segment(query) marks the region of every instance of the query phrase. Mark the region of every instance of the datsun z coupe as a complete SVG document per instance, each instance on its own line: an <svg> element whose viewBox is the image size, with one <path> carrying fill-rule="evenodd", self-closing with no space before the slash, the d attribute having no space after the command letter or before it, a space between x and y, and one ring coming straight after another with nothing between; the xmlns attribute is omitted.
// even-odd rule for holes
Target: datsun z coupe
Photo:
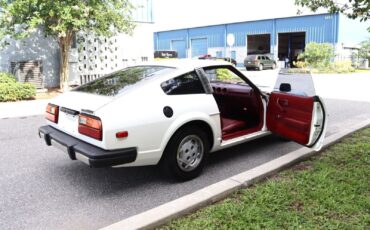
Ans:
<svg viewBox="0 0 370 230"><path fill-rule="evenodd" d="M47 125L39 128L39 136L44 139L47 145L52 145L65 151L72 160L79 160L92 167L118 167L152 165L160 164L167 174L181 180L196 178L201 172L207 160L209 153L223 149L273 133L319 151L325 134L326 116L323 101L317 96L308 96L296 95L289 91L289 84L283 84L280 90L269 93L263 92L228 62L201 60L182 61L159 62L126 68L78 87L54 99L47 105L46 112Z"/></svg>

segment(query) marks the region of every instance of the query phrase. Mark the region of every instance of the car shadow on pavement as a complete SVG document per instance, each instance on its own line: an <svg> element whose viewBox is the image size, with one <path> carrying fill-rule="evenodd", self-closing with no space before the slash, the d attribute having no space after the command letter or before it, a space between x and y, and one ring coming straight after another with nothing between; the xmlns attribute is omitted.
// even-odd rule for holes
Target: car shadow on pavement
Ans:
<svg viewBox="0 0 370 230"><path fill-rule="evenodd" d="M202 175L194 180L186 182L176 182L163 175L159 167L157 166L132 167L122 168L90 168L78 161L65 161L60 164L48 167L55 174L67 184L75 186L77 190L86 192L96 196L112 195L115 193L120 194L133 191L142 188L146 190L151 187L164 186L169 186L181 183L198 183L205 178L211 181L216 182L254 167L275 158L288 153L286 146L291 145L289 149L298 147L294 144L292 145L288 143L280 141L274 136L268 136L266 137L220 151L214 153L210 155L209 160ZM267 154L264 154L267 148L269 149ZM233 165L232 169L227 165Z"/></svg>

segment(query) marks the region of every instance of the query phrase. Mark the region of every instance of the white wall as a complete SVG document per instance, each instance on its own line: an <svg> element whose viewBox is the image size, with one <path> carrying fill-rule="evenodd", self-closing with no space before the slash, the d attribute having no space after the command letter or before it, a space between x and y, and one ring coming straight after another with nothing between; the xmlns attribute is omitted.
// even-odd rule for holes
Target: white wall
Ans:
<svg viewBox="0 0 370 230"><path fill-rule="evenodd" d="M122 34L111 38L95 37L94 35L80 34L79 36L84 37L84 42L77 42L78 58L78 75L102 75L113 72L131 65L137 64L145 61L149 61L153 60L154 53L153 34L153 24L146 24L142 23L137 25L132 35Z"/></svg>

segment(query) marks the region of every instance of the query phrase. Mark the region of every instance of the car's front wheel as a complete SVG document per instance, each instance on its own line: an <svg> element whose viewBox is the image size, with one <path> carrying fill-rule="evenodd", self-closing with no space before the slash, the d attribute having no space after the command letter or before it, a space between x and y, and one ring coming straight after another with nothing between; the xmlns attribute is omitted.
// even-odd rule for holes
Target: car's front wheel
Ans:
<svg viewBox="0 0 370 230"><path fill-rule="evenodd" d="M264 70L263 69L263 65L261 64L259 64L258 69L260 71Z"/></svg>
<svg viewBox="0 0 370 230"><path fill-rule="evenodd" d="M194 127L187 127L180 130L174 134L167 146L164 153L162 165L165 173L171 177L180 180L189 180L194 178L201 174L208 156L209 150L209 141L206 134L201 130Z"/></svg>

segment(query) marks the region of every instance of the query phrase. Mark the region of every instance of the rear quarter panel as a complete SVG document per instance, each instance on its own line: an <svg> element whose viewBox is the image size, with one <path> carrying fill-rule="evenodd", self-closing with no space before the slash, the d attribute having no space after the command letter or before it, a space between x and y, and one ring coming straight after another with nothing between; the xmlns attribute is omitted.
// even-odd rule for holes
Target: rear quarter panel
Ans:
<svg viewBox="0 0 370 230"><path fill-rule="evenodd" d="M163 151L171 137L176 131L180 127L186 123L195 120L201 120L207 122L214 131L215 136L220 136L220 124L217 105L212 95L208 94L180 95L166 95L163 91L158 83L146 85L121 97L97 111L96 115L102 119L105 145L108 149L116 149L132 147L137 147L138 153L137 161L129 165L136 165L155 164L159 161ZM173 109L174 113L172 117L168 118L164 115L163 110L166 105ZM129 134L127 138L117 139L114 134L121 131L128 131Z"/></svg>

